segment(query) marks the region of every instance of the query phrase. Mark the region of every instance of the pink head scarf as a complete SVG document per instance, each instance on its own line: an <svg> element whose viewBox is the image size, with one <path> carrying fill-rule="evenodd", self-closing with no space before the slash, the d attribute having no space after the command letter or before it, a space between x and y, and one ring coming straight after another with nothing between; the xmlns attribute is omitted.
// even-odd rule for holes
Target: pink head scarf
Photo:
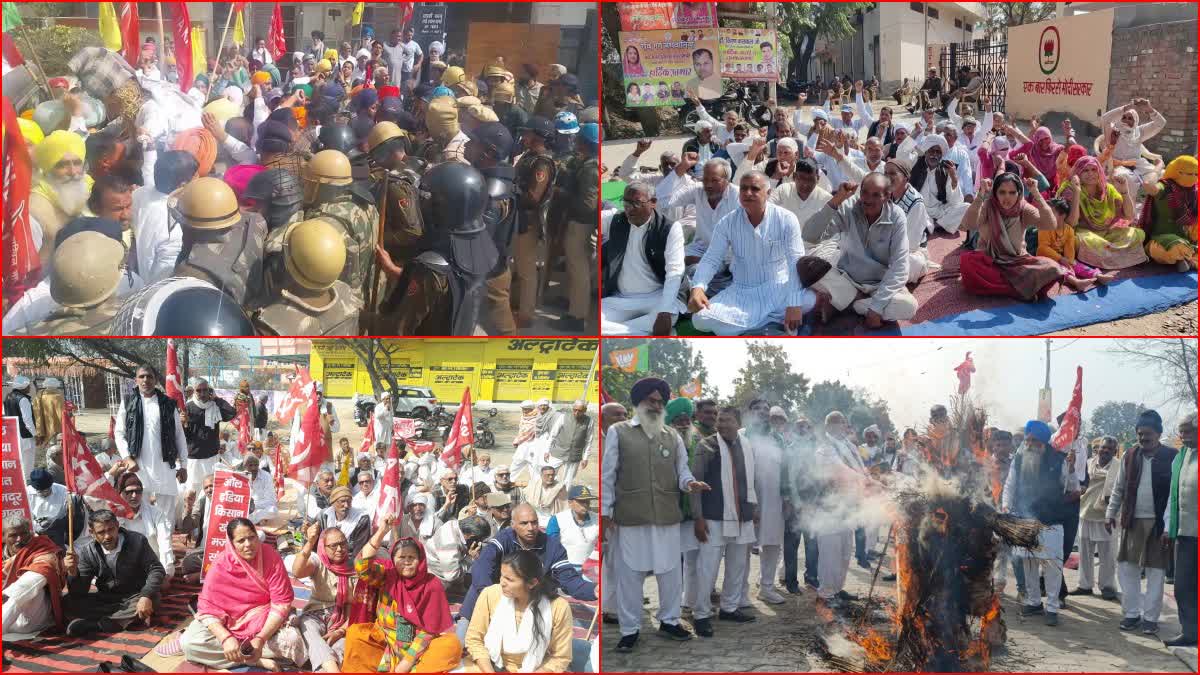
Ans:
<svg viewBox="0 0 1200 675"><path fill-rule="evenodd" d="M233 190L239 202L239 204L242 200L242 196L248 184L254 176L263 171L265 167L261 165L235 165L227 169L224 175L224 180Z"/></svg>
<svg viewBox="0 0 1200 675"><path fill-rule="evenodd" d="M198 615L217 618L234 637L241 641L254 637L264 626L270 613L275 613L285 617L290 610L295 594L280 554L272 547L260 544L258 556L249 562L241 557L230 542L207 573L198 601Z"/></svg>
<svg viewBox="0 0 1200 675"><path fill-rule="evenodd" d="M1099 175L1099 181L1102 188L1102 193L1107 190L1107 177L1102 165L1101 165L1096 157L1085 155L1074 162L1070 176L1079 176L1089 167L1094 167L1097 171Z"/></svg>
<svg viewBox="0 0 1200 675"><path fill-rule="evenodd" d="M1022 147L1020 152L1029 156L1030 160L1047 179L1052 182L1051 189L1056 189L1057 173L1056 161L1058 154L1064 150L1063 146L1053 142L1050 130L1044 126L1036 129L1030 138L1030 142ZM1043 138L1052 140L1048 149L1043 150L1041 146Z"/></svg>

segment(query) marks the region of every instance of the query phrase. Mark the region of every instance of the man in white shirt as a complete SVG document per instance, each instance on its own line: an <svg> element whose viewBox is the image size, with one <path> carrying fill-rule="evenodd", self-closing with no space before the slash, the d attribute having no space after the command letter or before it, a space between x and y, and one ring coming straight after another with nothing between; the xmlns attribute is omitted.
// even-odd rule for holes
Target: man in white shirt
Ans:
<svg viewBox="0 0 1200 675"><path fill-rule="evenodd" d="M169 585L175 573L175 555L172 545L172 535L174 528L174 514L167 515L154 505L144 501L144 487L136 474L126 473L117 481L117 489L136 513L132 519L118 517L119 525L127 531L137 532L145 536L165 571L164 589ZM91 537L85 536L75 543L77 548Z"/></svg>
<svg viewBox="0 0 1200 675"><path fill-rule="evenodd" d="M384 58L388 65L389 71L395 75L402 92L406 93L412 89L414 73L419 73L421 64L423 60L423 53L420 47L413 39L414 31L410 25L402 32L398 27L391 32L390 40L383 44Z"/></svg>
<svg viewBox="0 0 1200 675"><path fill-rule="evenodd" d="M694 213L696 226L693 237L684 250L685 273L691 275L710 244L715 226L725 216L739 209L738 190L731 182L731 164L723 158L714 158L705 163L702 173L702 181L675 190L664 208L660 201L659 211L664 214L679 210ZM724 267L709 286L709 294L713 295L726 287L732 279L728 270L728 259ZM687 175L697 160L695 154L687 153L680 161L675 170L676 175Z"/></svg>
<svg viewBox="0 0 1200 675"><path fill-rule="evenodd" d="M944 137L936 133L930 133L923 136L919 143L909 182L922 195L929 218L930 234L938 227L951 234L956 233L970 205L964 201L959 175L958 167L942 163L950 149Z"/></svg>
<svg viewBox="0 0 1200 675"><path fill-rule="evenodd" d="M675 151L667 150L661 153L658 172L643 171L638 165L639 158L650 147L651 141L642 139L638 141L635 151L624 159L616 175L627 183L642 182L653 187L653 195L656 199L659 212L671 222L680 221L691 218L694 214L686 209L686 205L668 209L667 205L676 191L681 191L696 184L689 171L681 173L675 171L681 159Z"/></svg>
<svg viewBox="0 0 1200 675"><path fill-rule="evenodd" d="M828 191L818 185L820 172L816 164L811 159L799 159L796 164L791 181L781 185L771 193L770 202L778 205L794 214L802 229L811 217L817 213L833 197ZM821 244L827 237L823 236L817 240L804 242L805 250L815 255L813 249Z"/></svg>
<svg viewBox="0 0 1200 675"><path fill-rule="evenodd" d="M833 119L829 99L824 100L823 110L830 115L829 123L836 130L850 130L856 135L864 128L868 128L873 121L873 113L871 107L863 100L863 85L862 80L855 82L855 105L845 104L841 106L839 117ZM855 107L859 114L858 118L854 116Z"/></svg>
<svg viewBox="0 0 1200 675"><path fill-rule="evenodd" d="M132 198L132 229L135 245L134 252L138 271L144 283L149 284L172 276L183 244L181 227L171 227L167 204L168 196L195 178L198 165L195 157L185 151L166 151L160 156L154 170L154 182L135 189Z"/></svg>
<svg viewBox="0 0 1200 675"><path fill-rule="evenodd" d="M154 495L155 505L165 514L175 514L178 495L178 484L187 482L187 441L175 402L155 388L158 381L156 372L150 366L140 366L136 372L137 389L120 405L114 427L114 434L118 449L129 471L136 471L146 491Z"/></svg>
<svg viewBox="0 0 1200 675"><path fill-rule="evenodd" d="M256 48L251 53L251 59L258 60L264 65L273 64L274 60L270 50L267 48L265 39L259 37L256 42Z"/></svg>
<svg viewBox="0 0 1200 675"><path fill-rule="evenodd" d="M684 273L684 239L679 222L670 222L654 209L656 201L649 184L635 181L624 189L624 212L609 211L601 216L605 224L601 249L603 299L601 321L603 335L669 335L683 306L677 297Z"/></svg>
<svg viewBox="0 0 1200 675"><path fill-rule="evenodd" d="M253 503L253 508L249 513L248 519L257 524L273 518L278 515L276 491L270 474L260 470L260 459L253 454L246 457L243 463L243 471L249 474L251 478L251 499Z"/></svg>
<svg viewBox="0 0 1200 675"><path fill-rule="evenodd" d="M975 191L975 166L978 161L977 153L972 152L964 145L960 141L959 129L955 124L947 123L942 126L941 131L949 149L944 158L956 164L959 181L965 201L970 204L974 199Z"/></svg>
<svg viewBox="0 0 1200 675"><path fill-rule="evenodd" d="M373 522L378 508L380 490L375 490L377 481L373 472L368 469L357 473L357 491L353 496L351 505L353 509L368 514Z"/></svg>
<svg viewBox="0 0 1200 675"><path fill-rule="evenodd" d="M482 482L492 485L493 479L493 475L494 471L491 465L492 458L490 454L486 452L479 452L476 456L476 464L462 469L459 476L459 483L472 487L475 483Z"/></svg>
<svg viewBox="0 0 1200 675"><path fill-rule="evenodd" d="M20 469L23 476L27 478L35 468L36 449L35 445L36 429L33 411L31 394L32 382L27 376L18 375L9 383L10 391L3 401L4 415L18 418L19 452L21 465Z"/></svg>
<svg viewBox="0 0 1200 675"><path fill-rule="evenodd" d="M569 562L580 571L591 553L595 550L595 544L599 534L599 519L591 512L595 497L589 487L581 485L575 485L570 488L567 495L569 508L554 515L549 521L546 531L548 536L557 535L566 552Z"/></svg>

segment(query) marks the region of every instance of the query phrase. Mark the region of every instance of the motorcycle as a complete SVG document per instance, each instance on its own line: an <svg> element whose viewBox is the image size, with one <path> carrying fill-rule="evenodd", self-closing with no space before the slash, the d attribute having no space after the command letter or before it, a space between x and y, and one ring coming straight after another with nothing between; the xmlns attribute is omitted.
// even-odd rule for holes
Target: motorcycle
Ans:
<svg viewBox="0 0 1200 675"><path fill-rule="evenodd" d="M378 402L372 397L368 397L356 394L353 404L353 418L357 427L365 427L371 422L374 408Z"/></svg>
<svg viewBox="0 0 1200 675"><path fill-rule="evenodd" d="M748 85L744 82L732 81L727 87L725 93L718 99L702 100L701 104L711 117L720 120L727 111L733 111L742 119L755 128L762 126L763 114L765 110L766 123L770 123L770 114L766 105L753 99ZM693 102L687 101L679 110L683 125L688 128L693 128L696 122L700 121L699 111Z"/></svg>
<svg viewBox="0 0 1200 675"><path fill-rule="evenodd" d="M482 449L490 449L495 447L495 437L493 432L491 431L489 418L497 416L499 411L495 408L488 410L488 418L482 418L476 421L475 438L475 447Z"/></svg>

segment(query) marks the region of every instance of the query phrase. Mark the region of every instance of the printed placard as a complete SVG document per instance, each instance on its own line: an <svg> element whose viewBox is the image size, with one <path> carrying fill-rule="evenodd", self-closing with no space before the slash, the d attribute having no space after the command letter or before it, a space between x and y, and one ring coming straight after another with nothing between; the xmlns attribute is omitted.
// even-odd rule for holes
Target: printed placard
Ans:
<svg viewBox="0 0 1200 675"><path fill-rule="evenodd" d="M718 43L716 28L628 32L619 33L622 57L623 79L627 107L683 106L690 94L706 100L719 97L721 93L721 76L718 67Z"/></svg>
<svg viewBox="0 0 1200 675"><path fill-rule="evenodd" d="M774 81L778 79L776 35L774 30L751 28L720 28L718 33L721 70L722 77L751 81Z"/></svg>
<svg viewBox="0 0 1200 675"><path fill-rule="evenodd" d="M221 555L228 544L226 529L229 522L236 518L248 517L251 494L249 475L219 468L215 473L212 499L209 505L209 523L205 536L202 572L202 578L216 559Z"/></svg>
<svg viewBox="0 0 1200 675"><path fill-rule="evenodd" d="M25 475L21 465L19 421L17 417L3 417L2 441L0 443L0 496L2 500L2 517L19 516L31 522L31 515L26 488Z"/></svg>

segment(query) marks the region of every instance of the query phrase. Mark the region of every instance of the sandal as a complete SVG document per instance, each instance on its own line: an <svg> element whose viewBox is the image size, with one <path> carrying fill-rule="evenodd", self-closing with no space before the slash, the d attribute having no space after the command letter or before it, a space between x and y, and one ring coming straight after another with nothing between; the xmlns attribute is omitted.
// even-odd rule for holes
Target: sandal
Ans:
<svg viewBox="0 0 1200 675"><path fill-rule="evenodd" d="M177 632L166 638L158 645L154 649L154 653L158 656L165 658L170 658L180 656L183 654L181 643L181 633Z"/></svg>

